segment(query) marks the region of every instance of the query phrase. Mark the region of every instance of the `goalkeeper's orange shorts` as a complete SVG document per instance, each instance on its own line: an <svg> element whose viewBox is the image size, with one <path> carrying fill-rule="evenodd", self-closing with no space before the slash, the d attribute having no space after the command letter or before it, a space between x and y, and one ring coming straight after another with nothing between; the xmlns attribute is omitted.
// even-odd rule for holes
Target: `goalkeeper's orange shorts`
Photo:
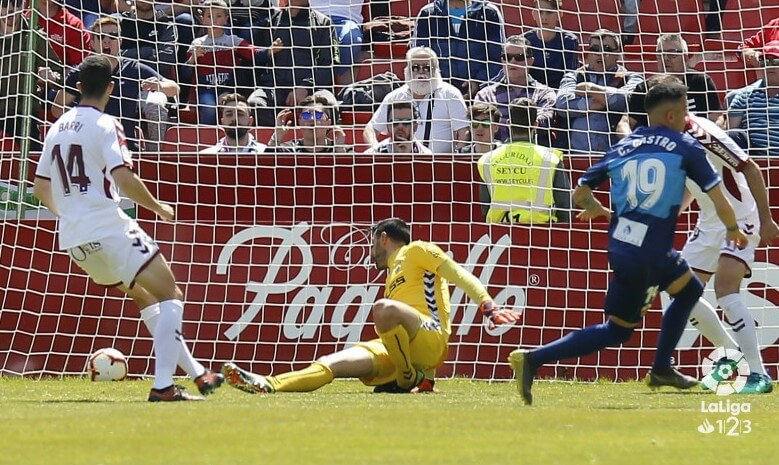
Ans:
<svg viewBox="0 0 779 465"><path fill-rule="evenodd" d="M412 365L416 368L427 372L431 372L445 361L448 354L448 335L442 330L438 324L428 317L420 316L420 328L410 344ZM367 349L372 355L374 367L373 375L359 379L368 386L376 386L393 381L397 378L396 368L380 338L368 341L355 343L355 345Z"/></svg>

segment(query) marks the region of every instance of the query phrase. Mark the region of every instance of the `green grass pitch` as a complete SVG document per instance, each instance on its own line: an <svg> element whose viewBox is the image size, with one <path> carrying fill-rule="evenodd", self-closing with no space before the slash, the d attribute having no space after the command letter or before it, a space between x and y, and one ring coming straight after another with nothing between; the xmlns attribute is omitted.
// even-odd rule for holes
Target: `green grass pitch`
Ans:
<svg viewBox="0 0 779 465"><path fill-rule="evenodd" d="M697 390L683 393L668 390L653 394L641 383L595 383L541 382L534 385L535 406L523 406L513 383L489 383L460 380L438 381L438 394L412 395L373 394L357 381L337 381L314 393L250 396L225 385L205 402L153 404L144 401L151 385L149 381L94 383L82 378L32 380L0 376L0 464L229 464L315 464L402 464L731 464L770 463L777 459L776 433L779 428L779 394L720 397ZM751 411L738 414L740 435L727 436L734 423L729 414L701 412L701 403L749 402ZM716 431L705 435L697 430L706 420ZM181 382L194 391L191 381Z"/></svg>

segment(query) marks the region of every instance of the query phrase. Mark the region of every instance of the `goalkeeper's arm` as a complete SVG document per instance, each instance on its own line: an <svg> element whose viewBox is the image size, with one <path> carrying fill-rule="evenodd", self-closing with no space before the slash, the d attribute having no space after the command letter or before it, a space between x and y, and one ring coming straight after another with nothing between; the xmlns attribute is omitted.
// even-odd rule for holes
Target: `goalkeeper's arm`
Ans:
<svg viewBox="0 0 779 465"><path fill-rule="evenodd" d="M458 264L452 260L446 260L437 268L437 274L454 284L465 292L474 302L479 303L479 310L486 319L486 324L489 329L493 329L498 325L515 322L521 317L520 313L508 308L501 308L495 304L493 300L481 282L471 273L467 271Z"/></svg>

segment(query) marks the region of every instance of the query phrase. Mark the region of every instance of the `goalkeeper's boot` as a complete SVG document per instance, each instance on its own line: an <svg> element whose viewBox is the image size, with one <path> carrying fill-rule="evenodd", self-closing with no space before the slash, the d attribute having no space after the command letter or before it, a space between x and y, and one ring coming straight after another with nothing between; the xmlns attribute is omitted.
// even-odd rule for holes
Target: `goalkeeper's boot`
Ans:
<svg viewBox="0 0 779 465"><path fill-rule="evenodd" d="M773 391L773 384L771 378L767 375L754 372L748 376L745 386L738 392L741 394L756 394L769 393Z"/></svg>
<svg viewBox="0 0 779 465"><path fill-rule="evenodd" d="M202 401L206 400L204 397L193 395L186 392L183 387L176 385L171 385L170 387L161 390L151 389L148 399L149 402L160 402L183 401Z"/></svg>
<svg viewBox="0 0 779 465"><path fill-rule="evenodd" d="M425 377L421 383L416 387L411 390L412 393L436 393L440 391L435 387L435 380L430 378Z"/></svg>
<svg viewBox="0 0 779 465"><path fill-rule="evenodd" d="M398 385L396 380L374 387L374 393L385 393L402 394L416 392L415 389L416 389L423 384L426 378L424 372L420 370L416 370L416 376L413 384L408 387L402 387ZM432 383L429 388L433 389Z"/></svg>
<svg viewBox="0 0 779 465"><path fill-rule="evenodd" d="M650 371L645 379L647 386L654 390L656 390L663 386L667 386L674 387L678 389L689 389L699 384L698 379L683 374L672 367L664 368L658 368L654 367Z"/></svg>
<svg viewBox="0 0 779 465"><path fill-rule="evenodd" d="M212 393L222 385L225 379L223 375L219 373L216 373L208 369L204 373L194 379L194 381L201 395L207 396Z"/></svg>
<svg viewBox="0 0 779 465"><path fill-rule="evenodd" d="M522 398L525 405L532 405L532 386L534 377L537 369L531 365L529 358L529 351L518 349L510 353L508 360L514 371L518 391Z"/></svg>
<svg viewBox="0 0 779 465"><path fill-rule="evenodd" d="M222 367L221 371L227 384L238 389L251 394L261 393L262 394L275 392L275 390L265 377L250 372L242 369L233 363L225 363Z"/></svg>
<svg viewBox="0 0 779 465"><path fill-rule="evenodd" d="M723 356L716 362L714 367L711 372L706 375L701 381L700 386L702 390L707 391L714 389L722 382L730 379L733 373L737 373L738 369L738 362Z"/></svg>

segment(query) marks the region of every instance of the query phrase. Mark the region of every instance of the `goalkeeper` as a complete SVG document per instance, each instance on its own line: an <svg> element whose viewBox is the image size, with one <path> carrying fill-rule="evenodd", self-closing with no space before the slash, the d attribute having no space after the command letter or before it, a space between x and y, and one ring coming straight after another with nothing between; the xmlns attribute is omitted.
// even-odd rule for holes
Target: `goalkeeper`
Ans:
<svg viewBox="0 0 779 465"><path fill-rule="evenodd" d="M475 302L479 303L488 327L493 329L496 325L516 322L520 316L518 312L498 307L480 282L474 276L452 260L436 244L420 241L411 242L409 227L402 219L390 218L379 222L371 231L371 256L379 270L388 270L384 297L372 305L372 312L378 339L359 343L354 346L320 358L305 369L273 376L260 376L241 369L232 363L224 364L222 371L229 385L250 393L299 392L313 391L329 383L335 378L358 378L368 386L375 386L374 392L408 393L414 390L432 390L432 382L425 379L425 372L431 372L446 359L451 331L448 280L457 285Z"/></svg>

